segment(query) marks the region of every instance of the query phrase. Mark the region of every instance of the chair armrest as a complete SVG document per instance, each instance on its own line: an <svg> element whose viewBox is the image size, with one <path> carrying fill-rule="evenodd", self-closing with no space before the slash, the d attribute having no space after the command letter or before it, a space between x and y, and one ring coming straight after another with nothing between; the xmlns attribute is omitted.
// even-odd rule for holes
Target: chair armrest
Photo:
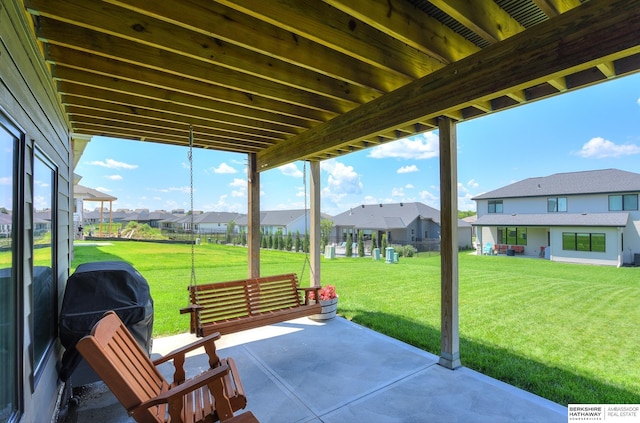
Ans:
<svg viewBox="0 0 640 423"><path fill-rule="evenodd" d="M171 408L177 407L182 409L183 397L200 388L206 385L212 387L211 383L217 383L217 389L210 389L215 400L216 408L231 409L229 399L224 395L223 382L223 377L229 373L229 369L227 365L223 364L214 369L210 369L195 377L179 385L173 386L169 389L153 398L142 403L129 411L129 415L133 416L140 411L162 404L169 404ZM173 409L169 413L180 415L179 410Z"/></svg>
<svg viewBox="0 0 640 423"><path fill-rule="evenodd" d="M219 340L221 336L219 332L217 332L205 337L197 340L189 344L177 349L172 351L164 356L152 361L156 365L172 360L176 357L185 355L189 352L201 347L206 346L206 344L211 343L215 344L215 340Z"/></svg>
<svg viewBox="0 0 640 423"><path fill-rule="evenodd" d="M183 383L186 377L184 368L185 358L187 353L203 346L209 358L209 364L211 368L217 368L220 364L220 359L216 352L215 340L219 339L222 336L217 332L205 337L197 340L187 345L177 349L159 358L152 361L155 366L169 361L173 361L174 368L173 383L178 384Z"/></svg>

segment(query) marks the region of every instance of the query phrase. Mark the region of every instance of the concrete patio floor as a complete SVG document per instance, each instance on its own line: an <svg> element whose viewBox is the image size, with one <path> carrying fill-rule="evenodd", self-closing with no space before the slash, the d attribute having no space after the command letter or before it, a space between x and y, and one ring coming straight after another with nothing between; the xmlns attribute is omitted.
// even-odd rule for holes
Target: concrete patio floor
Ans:
<svg viewBox="0 0 640 423"><path fill-rule="evenodd" d="M217 343L220 356L235 359L248 399L248 408L262 422L367 422L567 422L567 408L463 367L452 371L438 365L438 357L338 317L322 324L305 318L225 336ZM72 408L63 421L67 423L109 422L116 423L133 421L105 386L99 383L89 386L80 398L80 404ZM154 339L153 354L164 354L195 339L191 334ZM204 353L197 353L186 360L192 375L208 367ZM167 367L162 373L171 374L172 368Z"/></svg>

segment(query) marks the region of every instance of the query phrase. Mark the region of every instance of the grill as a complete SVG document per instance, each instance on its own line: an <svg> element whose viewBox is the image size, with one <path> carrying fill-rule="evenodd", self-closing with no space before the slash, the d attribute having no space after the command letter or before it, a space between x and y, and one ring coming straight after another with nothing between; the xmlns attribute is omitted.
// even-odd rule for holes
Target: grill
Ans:
<svg viewBox="0 0 640 423"><path fill-rule="evenodd" d="M68 381L73 386L80 386L100 380L75 348L76 343L91 331L96 322L108 311L114 310L125 324L141 347L149 354L151 349L153 320L153 303L147 281L134 267L124 262L113 261L87 263L80 265L68 279L59 320L59 335L61 343L66 348L58 375L62 381Z"/></svg>

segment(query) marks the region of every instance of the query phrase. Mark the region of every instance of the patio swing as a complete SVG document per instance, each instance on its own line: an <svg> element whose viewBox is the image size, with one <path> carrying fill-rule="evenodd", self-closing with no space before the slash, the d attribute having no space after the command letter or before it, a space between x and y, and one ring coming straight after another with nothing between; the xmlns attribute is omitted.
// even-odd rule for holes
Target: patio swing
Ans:
<svg viewBox="0 0 640 423"><path fill-rule="evenodd" d="M189 287L189 301L188 306L180 310L181 314L190 314L190 332L202 337L215 333L226 334L320 313L322 308L319 302L311 301L312 291L318 299L320 287L300 288L297 275L293 273L223 282L198 284L196 279L193 204L193 130L190 126L189 144L190 190L191 260L191 273ZM306 163L305 165L305 228L306 224ZM308 252L302 270L303 274L308 258Z"/></svg>

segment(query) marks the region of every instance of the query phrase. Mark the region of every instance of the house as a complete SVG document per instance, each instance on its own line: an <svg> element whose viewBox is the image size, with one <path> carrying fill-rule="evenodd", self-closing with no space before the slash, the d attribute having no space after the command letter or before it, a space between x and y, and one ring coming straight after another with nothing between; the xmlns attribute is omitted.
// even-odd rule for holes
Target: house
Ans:
<svg viewBox="0 0 640 423"><path fill-rule="evenodd" d="M281 210L261 211L260 216L260 228L262 233L266 235L271 234L276 235L279 231L284 235L291 233L292 235L297 232L304 234L309 232L310 222L310 215L309 210L301 209L291 209L287 210ZM236 223L238 231L247 233L248 227L247 215L240 215ZM330 217L323 214L323 218Z"/></svg>
<svg viewBox="0 0 640 423"><path fill-rule="evenodd" d="M366 7L352 7L340 2L315 2L313 8L299 8L292 2L254 2L250 8L237 2L208 2L204 9L192 2L149 2L134 8L122 3L27 0L0 0L0 209L11 236L2 239L3 266L0 277L0 421L29 423L52 419L64 387L56 372L62 353L55 325L73 258L74 169L91 137L99 135L246 154L247 164L249 230L247 274L259 277L260 174L298 160L310 161L311 283L320 284L320 228L320 162L376 145L437 129L440 137L440 190L443 200L441 238L454 247L455 225L448 224L456 205L450 205L456 187L456 123L640 71L640 6L636 0L605 0L586 2L565 2L557 8L528 1L509 2L508 12L495 1L465 3L464 7L451 4L450 16L427 0L396 1L391 16L383 2L366 2ZM454 248L443 249L442 296L441 366L452 369L460 366L456 265ZM34 213L43 194L51 212L49 245L34 244ZM39 192L33 188L40 179L52 182ZM37 247L40 272L35 273L34 252ZM494 35L492 28L515 28ZM45 293L36 303L33 297L36 292Z"/></svg>
<svg viewBox="0 0 640 423"><path fill-rule="evenodd" d="M389 244L413 245L419 250L433 249L428 246L435 242L439 245L440 235L440 211L419 202L410 203L393 203L362 205L339 214L332 218L334 225L332 240L339 243L345 242L348 234L352 234L352 240L356 241L358 231L362 229L364 240L370 240L375 238L378 247L384 233ZM472 247L471 225L458 219L458 240L457 244L460 249Z"/></svg>
<svg viewBox="0 0 640 423"><path fill-rule="evenodd" d="M478 218L475 224L478 231L478 250L488 243L523 247L524 256L545 257L555 261L609 265L619 266L637 261L640 256L640 214L638 199L640 191L640 174L614 169L553 174L549 176L526 179L475 197Z"/></svg>

